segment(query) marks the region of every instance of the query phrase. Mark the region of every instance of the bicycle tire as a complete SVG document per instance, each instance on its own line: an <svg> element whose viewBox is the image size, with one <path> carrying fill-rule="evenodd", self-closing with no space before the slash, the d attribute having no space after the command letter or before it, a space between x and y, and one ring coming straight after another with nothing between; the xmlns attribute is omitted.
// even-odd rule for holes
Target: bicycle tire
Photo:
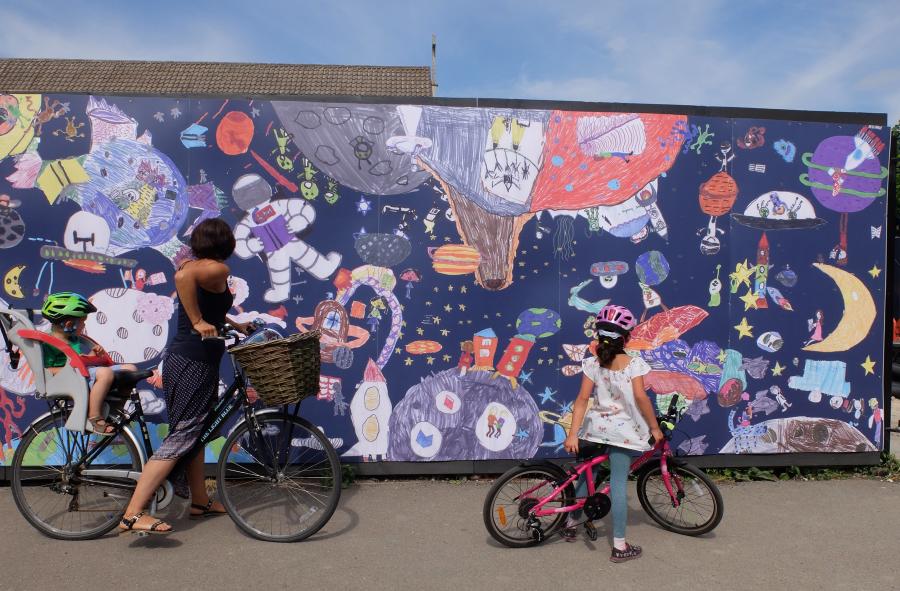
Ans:
<svg viewBox="0 0 900 591"><path fill-rule="evenodd" d="M18 510L29 523L44 535L59 540L86 540L101 537L116 527L123 515L134 488L134 481L123 479L108 479L111 484L115 482L130 489L111 487L80 482L80 478L63 477L57 465L49 463L57 458L71 463L72 454L65 447L86 449L90 442L96 442L100 436L90 433L76 433L64 429L67 412L57 411L30 426L21 439L12 460L11 481L12 495ZM142 466L141 457L131 438L119 431L108 448L103 451L94 463L85 466L78 471L79 476L85 468L114 466L140 471ZM89 501L85 504L83 492L100 492L100 498L109 502ZM62 511L54 511L45 500L55 501L64 507ZM114 464L104 463L118 456L124 456L124 461ZM84 523L84 515L95 517L93 525ZM65 526L67 522L80 522L81 527L76 530L73 525ZM39 503L33 501L42 493L45 501ZM46 458L47 465L43 465L41 458Z"/></svg>
<svg viewBox="0 0 900 591"><path fill-rule="evenodd" d="M252 434L250 423L245 421L232 431L226 440L219 458L217 472L217 483L220 499L234 522L243 532L257 539L275 542L295 542L305 539L319 531L330 519L337 507L341 492L341 466L336 452L330 441L311 423L303 418L285 413L268 413L257 416L258 435ZM261 449L262 443L252 443L255 437L282 437L286 428L290 429L290 452L285 455L285 465L275 470L275 478L258 473L267 468L264 455L275 450L281 451L284 442L264 440L267 449ZM283 490L284 510L275 510L276 518L268 520L272 527L264 528L261 511L274 508L268 501L276 490ZM316 514L310 523L295 527L291 522L297 505L308 499L309 506L302 516ZM309 456L297 458L296 463L291 463L295 448L308 450ZM307 466L294 473L296 480L287 472L289 466Z"/></svg>
<svg viewBox="0 0 900 591"><path fill-rule="evenodd" d="M700 492L700 496L708 496L712 503L712 510L710 516L701 523L693 526L680 525L674 519L670 510L663 514L651 501L651 495L648 491L648 484L652 478L661 478L661 466L657 464L640 474L637 481L637 494L642 507L652 519L667 530L684 535L697 536L710 532L718 525L722 518L724 511L724 504L720 492L716 486L703 471L689 464L675 465L669 463L668 468L669 473L678 475L683 482L690 480L691 484L684 487L705 489L706 493ZM667 500L669 509L676 509L671 504L671 497L666 489L660 485L659 487L662 492L656 491L656 495ZM680 515L689 502L683 499L679 509L675 510L676 515Z"/></svg>
<svg viewBox="0 0 900 591"><path fill-rule="evenodd" d="M486 529L495 540L506 546L516 548L535 546L555 533L565 520L568 513L559 513L550 518L548 527L542 527L543 534L541 538L535 538L526 526L526 518L522 513L524 507L521 501L515 503L515 499L526 491L520 489L515 497L507 497L514 503L497 503L504 488L517 478L529 475L541 487L536 494L529 495L530 502L548 495L557 487L556 483L564 481L567 477L566 473L554 464L546 464L518 466L509 470L497 479L488 492L483 508L483 518ZM546 506L566 506L574 503L574 487L571 483L563 490L559 501L549 502ZM515 507L515 511L508 511L505 507ZM546 485L539 484L543 480L547 481ZM522 534L514 538L512 533Z"/></svg>

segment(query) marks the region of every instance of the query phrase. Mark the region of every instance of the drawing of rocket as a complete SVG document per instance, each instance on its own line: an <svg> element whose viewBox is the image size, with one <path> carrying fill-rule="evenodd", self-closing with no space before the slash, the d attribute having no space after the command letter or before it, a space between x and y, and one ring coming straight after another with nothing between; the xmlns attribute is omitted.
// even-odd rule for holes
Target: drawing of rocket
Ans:
<svg viewBox="0 0 900 591"><path fill-rule="evenodd" d="M361 456L364 461L379 461L385 459L389 441L389 421L392 411L392 404L389 397L385 378L373 360L369 359L364 373L363 380L357 389L350 403L350 416L358 441L352 448L343 454L343 456Z"/></svg>
<svg viewBox="0 0 900 591"><path fill-rule="evenodd" d="M762 309L767 309L768 305L766 297L767 291L767 278L769 266L769 244L764 231L758 245L754 284L754 292L757 296L756 307Z"/></svg>

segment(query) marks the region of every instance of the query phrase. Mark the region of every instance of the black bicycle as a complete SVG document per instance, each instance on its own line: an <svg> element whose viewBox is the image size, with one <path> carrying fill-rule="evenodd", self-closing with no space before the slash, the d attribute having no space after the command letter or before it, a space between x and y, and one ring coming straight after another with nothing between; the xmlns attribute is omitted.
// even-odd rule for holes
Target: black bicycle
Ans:
<svg viewBox="0 0 900 591"><path fill-rule="evenodd" d="M79 540L96 538L109 532L119 524L144 464L154 452L136 384L152 375L151 371L120 372L107 399L110 408L108 421L114 425L114 434L106 436L64 428L73 402L64 398L48 399L49 411L26 428L12 460L11 482L14 501L24 517L42 533L56 539ZM201 444L215 443L219 429L237 412L242 414L220 448L217 470L217 496L239 528L256 539L292 543L315 534L333 516L341 493L341 470L338 456L329 440L312 424L298 415L300 404L261 409L249 401L245 376L233 356L234 381L219 399L202 432ZM173 498L172 484L165 482L157 491L152 501L151 512L167 507ZM241 341L237 332L230 331L221 336ZM140 426L140 441L131 428L130 423Z"/></svg>

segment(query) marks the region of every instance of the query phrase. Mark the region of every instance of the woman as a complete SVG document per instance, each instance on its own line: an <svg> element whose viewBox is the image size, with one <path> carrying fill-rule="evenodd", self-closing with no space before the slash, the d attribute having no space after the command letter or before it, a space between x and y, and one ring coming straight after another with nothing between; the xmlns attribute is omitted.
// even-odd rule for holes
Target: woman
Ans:
<svg viewBox="0 0 900 591"><path fill-rule="evenodd" d="M235 239L229 226L221 219L208 219L199 224L191 234L190 245L195 258L181 265L174 278L180 303L176 334L166 351L162 373L162 381L166 396L169 425L169 433L153 456L146 464L119 527L121 531L167 533L173 530L169 524L145 514L144 510L154 493L170 474L177 495L191 498L191 518L225 514L222 504L210 499L205 486L203 449L197 446L203 425L217 397L219 380L219 366L225 350L225 344L219 339L202 340L217 335L217 327L227 323L242 332L248 332L248 325L228 319L225 314L232 307L233 297L227 285L230 269L224 262L235 249Z"/></svg>

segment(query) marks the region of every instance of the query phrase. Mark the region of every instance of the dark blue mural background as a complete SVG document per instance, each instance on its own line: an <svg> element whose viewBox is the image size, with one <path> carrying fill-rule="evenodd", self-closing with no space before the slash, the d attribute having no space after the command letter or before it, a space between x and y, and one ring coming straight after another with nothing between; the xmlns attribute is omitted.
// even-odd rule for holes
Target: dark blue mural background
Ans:
<svg viewBox="0 0 900 591"><path fill-rule="evenodd" d="M519 235L511 285L499 291L485 290L471 274L452 276L437 273L427 249L464 242L455 223L446 216L450 203L440 182L431 178L409 192L393 195L363 193L338 183L339 200L331 205L323 200L328 175L320 169L313 175L320 195L311 201L317 217L301 238L322 253L336 251L342 255L341 268L351 270L366 264L353 247L359 234L392 233L405 221L402 214L383 211L386 205L412 209L402 230L412 246L409 256L392 268L398 284L393 291L403 306L403 335L382 371L392 409L391 434L382 414L377 437L390 437L389 452L348 456L343 459L405 460L452 459L398 451L417 439L416 426L424 421L440 432L445 446L458 439L457 459L528 455L561 457L561 430L582 378L561 374L560 367L573 364L561 345L588 343L582 327L588 314L567 304L571 286L592 278L579 295L590 301L610 298L640 314L643 308L634 262L647 251L660 250L672 267L668 278L655 288L667 307L697 305L710 315L679 338L690 346L704 340L769 363L761 379L747 377L747 399L723 408L712 390L679 425L674 445L686 454L718 453L737 437L745 437L743 452L858 451L881 448L879 414L883 399L882 385L886 251L886 199L880 196L869 208L848 215L847 271L862 281L876 303L877 315L866 337L846 351L814 353L801 350L810 333L807 322L821 309L825 336L832 332L845 312L839 286L812 263L834 264L828 254L837 243L840 213L824 208L798 179L807 169L800 156L831 136L855 136L862 125L687 116L687 122L716 134L698 150L679 151L675 162L658 180L658 206L668 222L667 240L654 233L639 243L590 229L586 218L544 213L525 222ZM244 100L104 97L137 122L137 136L148 130L154 147L171 159L189 186L211 181L227 198L219 215L234 227L245 214L231 199L233 185L242 174L257 173L275 188L279 183L248 153L226 156L216 144L215 129L226 113L237 110L250 116L255 126L249 148L294 183L302 183L302 156L294 144L288 147L295 166L290 174L276 166L274 130L283 126L269 102ZM523 311L535 308L559 312L561 331L537 340L514 384L502 377L505 404L515 416L516 431L508 448L480 455L477 439L481 410L499 395L456 391L463 403L479 401L470 426L439 422L440 417L403 400L413 401L433 373L456 369L462 343L488 327L498 335L497 363ZM700 232L710 219L698 206L698 188L721 168L715 158L723 142L730 143L735 158L726 166L740 190L731 212L742 213L750 201L772 190L803 194L826 223L816 229L766 230L771 268L767 284L778 288L792 304L793 312L779 308L770 297L768 310L745 309L739 293L729 294L729 276L744 259L754 266L762 231L735 223L728 214L718 218L723 248L712 257L700 253ZM22 264L23 300L1 294L10 306L39 308L51 284L39 248L49 242L60 244L69 218L81 208L63 196L52 206L39 188L15 188L6 178L16 171L16 157L0 159L0 192L21 203L14 209L26 223L25 240L3 251L0 273ZM232 273L247 280L250 291L242 309L273 313L283 304L288 332L295 331L295 318L312 316L317 303L337 297L334 275L323 281L294 270L291 298L280 304L262 300L270 280L262 260L231 258ZM85 114L88 96L52 96L68 105L68 116L84 123L84 137L65 138L63 116L44 124L37 149L43 162L89 154L92 127ZM789 377L803 375L806 360L845 361L850 403L834 408L828 398L812 403L806 391L789 387ZM311 398L304 401L301 412L340 444L338 453L346 453L359 438L360 421L331 400ZM390 311L384 311L380 324L346 369L323 363L323 374L341 379L343 400L350 405L371 359L377 359L388 335ZM100 274L91 274L54 262L52 290L72 289L90 295L108 288L132 286L113 264ZM169 297L174 291L172 261L158 251L144 248L118 255L138 260L136 268L165 273L167 283L143 286L143 291ZM8 454L14 435L45 409L43 402L27 395L25 412L16 415L11 392L5 392L3 411L7 418L3 443ZM778 385L791 405L787 410L777 407L755 412L739 434L734 428L758 392ZM631 268L612 289L604 289L589 272L593 262L626 261ZM206 147L187 149L179 134L198 119L206 127ZM756 346L757 337L768 331L779 331L785 344L778 352L768 353ZM748 128L765 127L765 144L753 150L736 147ZM554 249L554 236L573 220L572 257ZM723 285L719 307L709 307L709 286L718 264ZM422 340L440 342L441 350L432 354L409 354L405 345ZM790 425L820 430L809 436L818 448L809 448L806 435L780 432L786 420L806 418ZM780 138L796 145L796 155L790 163L772 148ZM793 288L778 283L774 276L788 264L799 279ZM368 317L374 292L362 286L350 299L365 304ZM408 267L418 270L422 278L410 287L398 276ZM754 337L739 338L736 327L746 317ZM438 209L432 237L423 223L432 208ZM351 324L369 329L368 318L349 318ZM192 208L179 236L201 212ZM281 185L281 194L292 199L303 199ZM887 143L887 129L872 131ZM372 203L371 212L360 209L360 201ZM863 367L867 359L876 362L869 373ZM750 164L765 166L765 172L751 171ZM158 357L140 365L156 368ZM783 369L778 376L771 372L776 363ZM878 157L886 166L887 148Z"/></svg>

